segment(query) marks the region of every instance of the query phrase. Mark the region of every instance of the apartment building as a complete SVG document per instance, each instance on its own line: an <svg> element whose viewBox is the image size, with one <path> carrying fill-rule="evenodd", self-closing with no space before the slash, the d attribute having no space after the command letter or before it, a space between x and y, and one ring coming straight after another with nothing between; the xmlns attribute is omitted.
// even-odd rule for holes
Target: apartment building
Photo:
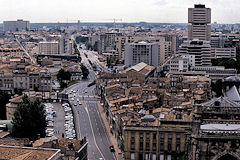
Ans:
<svg viewBox="0 0 240 160"><path fill-rule="evenodd" d="M133 43L141 41L148 41L152 43L158 43L162 46L160 52L161 52L161 56L160 59L162 64L168 57L170 57L176 53L176 37L175 35L167 34L163 34L161 35L148 36L146 35L135 35L117 36L116 39L116 50L118 53L120 59L124 59L125 57L125 44L129 43Z"/></svg>
<svg viewBox="0 0 240 160"><path fill-rule="evenodd" d="M191 110L193 104L197 104L205 102L211 97L210 86L211 82L210 78L198 76L171 76L166 78L154 77L149 77L146 81L138 79L141 77L145 77L144 74L140 74L142 65L138 66L134 66L126 70L126 75L120 74L113 74L109 75L103 72L100 73L96 85L97 93L100 95L105 114L109 123L112 134L117 138L118 146L124 153L124 159L147 159L152 160L159 159L163 160L174 159L186 159L187 152L186 147L187 135L190 135L193 116ZM133 72L138 72L135 70L139 70L139 76ZM143 73L149 73L144 71ZM136 75L135 77L131 75Z"/></svg>
<svg viewBox="0 0 240 160"><path fill-rule="evenodd" d="M141 41L137 43L129 43L125 44L125 66L128 67L135 65L139 63L143 62L147 64L152 66L156 66L160 65L160 50L161 46L157 43L151 43L147 41Z"/></svg>
<svg viewBox="0 0 240 160"><path fill-rule="evenodd" d="M211 57L216 58L236 58L236 49L235 47L233 48L211 48Z"/></svg>
<svg viewBox="0 0 240 160"><path fill-rule="evenodd" d="M185 159L186 147L186 135L191 131L192 119L192 114L189 114L169 109L162 109L158 108L158 109L153 110L153 113L149 114L140 113L140 118L135 118L129 119L124 127L124 151L125 159L132 160L162 160L181 159ZM156 118L151 114L159 115Z"/></svg>
<svg viewBox="0 0 240 160"><path fill-rule="evenodd" d="M29 31L30 29L30 22L28 21L24 21L20 19L16 21L3 21L3 30L6 32L10 31L9 32L24 31Z"/></svg>
<svg viewBox="0 0 240 160"><path fill-rule="evenodd" d="M67 33L63 33L60 38L59 43L59 54L63 54L70 55L73 53L73 43L69 34Z"/></svg>
<svg viewBox="0 0 240 160"><path fill-rule="evenodd" d="M100 39L98 43L98 52L99 54L106 53L109 51L114 50L116 50L116 43L115 39L117 36L121 36L122 34L123 33L115 32L107 32L109 33L105 33L100 35Z"/></svg>
<svg viewBox="0 0 240 160"><path fill-rule="evenodd" d="M39 54L45 54L49 55L54 54L59 54L59 42L55 41L50 41L52 42L41 42L38 44L39 48Z"/></svg>
<svg viewBox="0 0 240 160"><path fill-rule="evenodd" d="M171 72L186 72L188 71L190 66L189 61L189 59L187 58L180 57L177 57L173 58L171 61L170 59L169 70Z"/></svg>

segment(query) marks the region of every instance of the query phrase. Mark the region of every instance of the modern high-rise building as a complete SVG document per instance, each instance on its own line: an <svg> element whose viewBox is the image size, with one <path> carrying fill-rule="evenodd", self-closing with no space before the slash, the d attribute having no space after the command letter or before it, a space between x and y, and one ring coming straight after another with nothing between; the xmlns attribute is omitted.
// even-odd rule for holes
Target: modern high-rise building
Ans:
<svg viewBox="0 0 240 160"><path fill-rule="evenodd" d="M73 43L69 34L67 33L63 33L65 34L62 34L60 39L59 46L59 53L62 54L72 54L73 47Z"/></svg>
<svg viewBox="0 0 240 160"><path fill-rule="evenodd" d="M128 67L135 65L139 63L143 62L147 64L152 66L156 66L160 65L160 44L156 43L152 43L145 41L141 41L137 43L129 43L125 44L125 66Z"/></svg>
<svg viewBox="0 0 240 160"><path fill-rule="evenodd" d="M121 36L122 34L123 33L115 32L108 32L110 33L105 33L100 35L100 39L98 43L98 53L100 54L104 53L108 53L110 51L116 50L116 42L115 38L118 36Z"/></svg>
<svg viewBox="0 0 240 160"><path fill-rule="evenodd" d="M24 21L20 19L16 21L4 21L3 24L3 28L5 32L9 31L10 32L22 31L26 31L30 30L30 25L29 21Z"/></svg>
<svg viewBox="0 0 240 160"><path fill-rule="evenodd" d="M211 33L211 24L210 26L211 20L211 10L210 8L206 8L205 5L201 4L197 4L193 7L195 8L189 8L188 11L188 24L189 22L188 31L188 39L191 40L196 39L210 41Z"/></svg>
<svg viewBox="0 0 240 160"><path fill-rule="evenodd" d="M191 41L187 41L182 44L179 50L179 54L182 55L189 55L195 57L195 64L190 62L194 66L211 66L211 48L210 43L209 41L193 40Z"/></svg>

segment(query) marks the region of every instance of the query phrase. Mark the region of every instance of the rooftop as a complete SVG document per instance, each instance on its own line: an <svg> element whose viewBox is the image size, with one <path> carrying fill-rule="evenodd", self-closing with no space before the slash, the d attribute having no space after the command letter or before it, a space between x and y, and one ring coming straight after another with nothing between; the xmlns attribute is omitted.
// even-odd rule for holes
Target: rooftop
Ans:
<svg viewBox="0 0 240 160"><path fill-rule="evenodd" d="M60 155L57 154L60 154L60 150L54 149L35 148L29 147L8 146L1 145L0 146L0 159L18 160L47 160L45 159L50 160L55 158Z"/></svg>

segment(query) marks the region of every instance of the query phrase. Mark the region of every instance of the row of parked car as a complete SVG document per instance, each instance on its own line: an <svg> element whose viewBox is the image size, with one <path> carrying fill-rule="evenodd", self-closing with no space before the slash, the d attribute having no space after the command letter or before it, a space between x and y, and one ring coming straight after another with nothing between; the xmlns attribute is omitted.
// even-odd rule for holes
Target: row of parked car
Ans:
<svg viewBox="0 0 240 160"><path fill-rule="evenodd" d="M65 125L64 123L65 131L65 137L69 139L74 139L76 136L76 134L74 126L73 117L72 110L68 103L65 103L61 105L64 107L65 115Z"/></svg>
<svg viewBox="0 0 240 160"><path fill-rule="evenodd" d="M48 103L44 104L44 105L46 113L46 122L47 120L46 135L48 137L52 137L54 134L54 118L56 115L56 111L54 111L54 108L52 104L51 103Z"/></svg>

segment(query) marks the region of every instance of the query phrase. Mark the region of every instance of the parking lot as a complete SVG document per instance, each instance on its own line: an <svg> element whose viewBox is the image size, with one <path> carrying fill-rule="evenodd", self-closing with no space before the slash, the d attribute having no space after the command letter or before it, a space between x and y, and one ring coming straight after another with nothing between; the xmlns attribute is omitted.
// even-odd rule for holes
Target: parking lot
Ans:
<svg viewBox="0 0 240 160"><path fill-rule="evenodd" d="M54 111L54 106L50 103L46 103L45 105L44 103L46 114L46 119L47 123L46 134L47 137L52 137L54 134L54 116L56 116L56 111Z"/></svg>
<svg viewBox="0 0 240 160"><path fill-rule="evenodd" d="M57 136L55 137L60 137L64 136L66 138L72 139L76 137L75 129L73 119L72 110L68 103L61 104L59 103L47 103L43 105L45 105L46 117L47 122L46 135L48 137Z"/></svg>

